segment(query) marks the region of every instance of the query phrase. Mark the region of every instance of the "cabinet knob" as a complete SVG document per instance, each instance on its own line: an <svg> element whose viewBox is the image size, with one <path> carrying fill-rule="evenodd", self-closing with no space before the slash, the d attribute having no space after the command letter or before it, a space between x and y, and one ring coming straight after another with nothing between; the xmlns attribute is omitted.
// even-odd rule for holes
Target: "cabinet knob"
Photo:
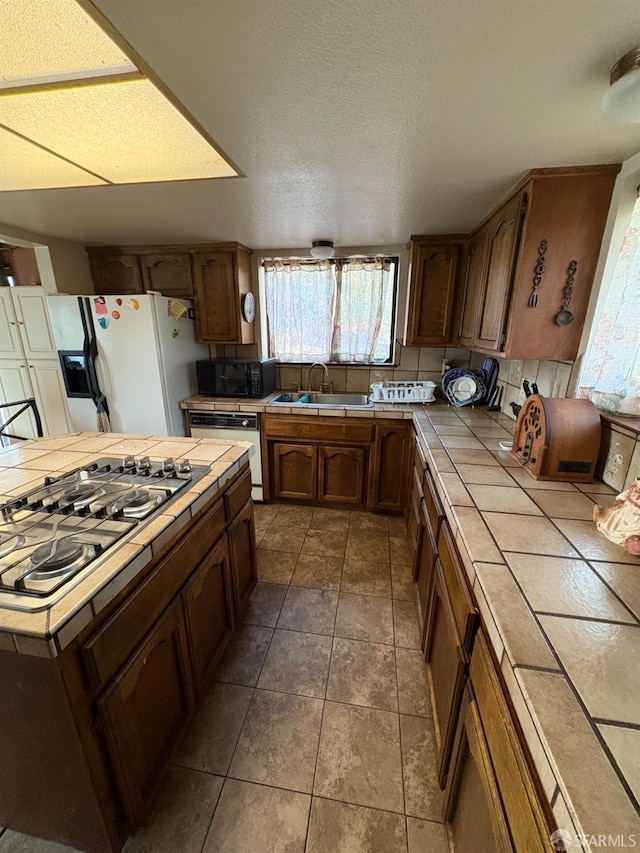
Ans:
<svg viewBox="0 0 640 853"><path fill-rule="evenodd" d="M9 325L10 325L14 326L18 324L14 321L9 321Z"/></svg>

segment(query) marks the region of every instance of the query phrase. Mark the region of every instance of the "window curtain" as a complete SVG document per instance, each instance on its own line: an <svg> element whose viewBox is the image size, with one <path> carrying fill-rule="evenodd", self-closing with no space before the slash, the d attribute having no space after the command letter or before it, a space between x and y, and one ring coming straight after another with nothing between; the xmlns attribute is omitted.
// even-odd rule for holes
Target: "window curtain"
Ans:
<svg viewBox="0 0 640 853"><path fill-rule="evenodd" d="M303 259L276 259L263 261L270 355L283 362L311 362L315 361L357 363L388 360L392 326L394 281L392 262L383 256L370 258L338 259L331 261L307 261Z"/></svg>
<svg viewBox="0 0 640 853"><path fill-rule="evenodd" d="M640 416L640 199L637 199L633 210L603 309L597 323L596 330L584 359L578 383L577 396L589 398L601 409L625 415Z"/></svg>
<svg viewBox="0 0 640 853"><path fill-rule="evenodd" d="M390 264L384 257L347 259L337 264L337 313L332 346L332 362L369 362L386 359L388 354L392 309L392 298L393 284Z"/></svg>
<svg viewBox="0 0 640 853"><path fill-rule="evenodd" d="M264 261L265 284L270 354L281 362L301 362L330 361L334 323L337 285L333 265L324 261L309 262L290 260Z"/></svg>

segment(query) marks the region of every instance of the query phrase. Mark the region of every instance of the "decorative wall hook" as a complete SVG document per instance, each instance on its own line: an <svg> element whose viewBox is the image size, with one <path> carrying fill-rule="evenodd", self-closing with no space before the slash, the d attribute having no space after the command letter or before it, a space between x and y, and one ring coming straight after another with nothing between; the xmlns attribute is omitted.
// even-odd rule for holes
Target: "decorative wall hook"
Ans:
<svg viewBox="0 0 640 853"><path fill-rule="evenodd" d="M539 244L537 261L534 269L533 286L528 302L529 308L537 308L539 299L538 291L541 284L544 273L545 265L545 256L548 246L547 240L543 239Z"/></svg>

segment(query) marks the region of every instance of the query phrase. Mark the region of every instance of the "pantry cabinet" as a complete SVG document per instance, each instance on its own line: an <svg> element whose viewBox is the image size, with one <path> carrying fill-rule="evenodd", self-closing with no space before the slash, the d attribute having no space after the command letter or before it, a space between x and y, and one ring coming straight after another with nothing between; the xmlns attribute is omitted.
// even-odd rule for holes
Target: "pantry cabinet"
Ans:
<svg viewBox="0 0 640 853"><path fill-rule="evenodd" d="M275 415L267 414L262 419L263 484L266 499L288 499L328 505L365 506L371 509L403 512L407 501L411 431L411 421L384 421L361 418L346 418Z"/></svg>
<svg viewBox="0 0 640 853"><path fill-rule="evenodd" d="M428 237L412 236L409 246L411 258L408 323L406 341L406 346L441 346L450 342L452 337L452 322L458 261L461 245L460 238L451 238L446 241Z"/></svg>
<svg viewBox="0 0 640 853"><path fill-rule="evenodd" d="M35 400L42 425L43 435L67 434L72 428L67 405L67 399L55 342L46 307L46 296L42 286L0 287L0 403L9 403L31 398ZM31 411L26 411L10 425L7 432L25 438L37 438L37 424ZM19 410L14 408L3 410L1 421L5 421Z"/></svg>

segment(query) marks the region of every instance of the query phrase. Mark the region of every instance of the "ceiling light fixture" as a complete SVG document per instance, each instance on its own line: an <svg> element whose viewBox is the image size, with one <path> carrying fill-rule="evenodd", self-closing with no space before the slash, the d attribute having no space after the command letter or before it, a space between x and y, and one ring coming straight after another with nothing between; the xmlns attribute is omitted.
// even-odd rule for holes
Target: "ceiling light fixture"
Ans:
<svg viewBox="0 0 640 853"><path fill-rule="evenodd" d="M636 47L627 53L615 63L610 72L610 87L602 98L601 105L602 112L607 119L613 122L624 123L640 123L640 47Z"/></svg>
<svg viewBox="0 0 640 853"><path fill-rule="evenodd" d="M309 253L316 259L321 260L326 260L332 258L334 255L334 245L333 241L323 240L312 240L312 246Z"/></svg>
<svg viewBox="0 0 640 853"><path fill-rule="evenodd" d="M233 177L241 174L203 128L166 87L89 0L2 0L3 34L7 36L0 63L0 191L140 183Z"/></svg>

